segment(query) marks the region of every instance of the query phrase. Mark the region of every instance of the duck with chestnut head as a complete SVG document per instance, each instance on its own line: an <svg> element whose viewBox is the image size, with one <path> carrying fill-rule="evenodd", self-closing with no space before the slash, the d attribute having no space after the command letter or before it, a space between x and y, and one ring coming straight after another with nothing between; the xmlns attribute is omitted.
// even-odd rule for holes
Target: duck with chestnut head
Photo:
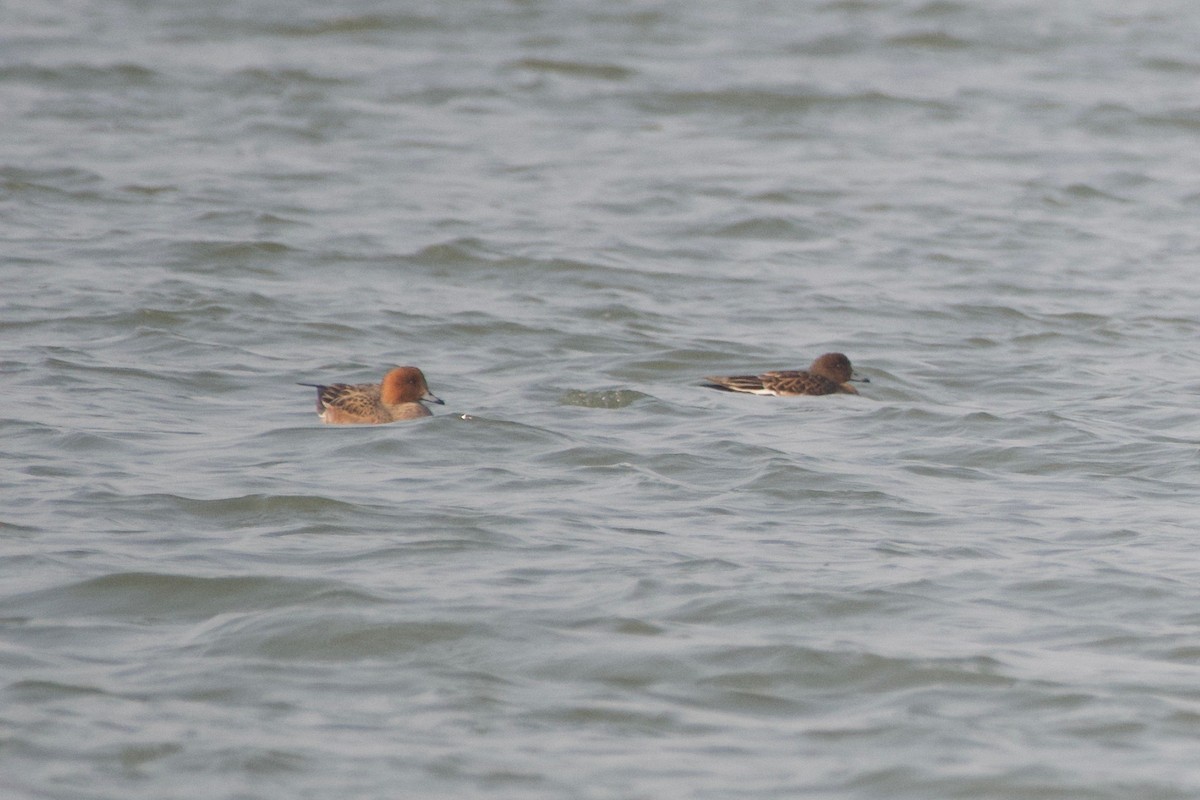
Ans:
<svg viewBox="0 0 1200 800"><path fill-rule="evenodd" d="M402 420L431 416L432 412L424 405L425 401L440 404L445 404L429 390L425 377L419 367L403 366L390 369L379 384L299 384L317 389L317 412L325 424L382 424Z"/></svg>

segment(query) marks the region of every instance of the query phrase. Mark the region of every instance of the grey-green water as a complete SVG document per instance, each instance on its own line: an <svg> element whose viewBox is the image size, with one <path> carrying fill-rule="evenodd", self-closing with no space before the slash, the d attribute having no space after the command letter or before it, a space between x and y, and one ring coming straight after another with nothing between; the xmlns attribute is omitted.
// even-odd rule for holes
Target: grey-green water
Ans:
<svg viewBox="0 0 1200 800"><path fill-rule="evenodd" d="M1200 7L1184 2L455 2L21 2L0 8L0 492L0 789L11 798L1030 798L1193 798L1200 794L1199 424ZM382 427L321 427L302 381L373 380L394 363L419 364L446 403L433 419ZM790 400L722 395L698 387L703 375L803 366L824 350L844 350L871 381L861 396Z"/></svg>

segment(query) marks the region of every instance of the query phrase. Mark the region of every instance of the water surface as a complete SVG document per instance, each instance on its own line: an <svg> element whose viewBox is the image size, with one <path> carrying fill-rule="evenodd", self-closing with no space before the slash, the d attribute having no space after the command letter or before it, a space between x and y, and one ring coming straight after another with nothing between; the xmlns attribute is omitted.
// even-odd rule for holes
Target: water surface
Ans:
<svg viewBox="0 0 1200 800"><path fill-rule="evenodd" d="M1200 462L1197 252L1200 11L1185 3L869 2L746 3L97 3L9 3L0 51L0 363L7 402L0 418L0 787L16 798L1004 798L1191 798L1200 794L1200 570L1194 540ZM445 403L432 419L381 427L321 427L302 381L374 381L392 364L418 364ZM801 366L828 350L844 351L870 380L859 397L774 399L706 392L702 376Z"/></svg>

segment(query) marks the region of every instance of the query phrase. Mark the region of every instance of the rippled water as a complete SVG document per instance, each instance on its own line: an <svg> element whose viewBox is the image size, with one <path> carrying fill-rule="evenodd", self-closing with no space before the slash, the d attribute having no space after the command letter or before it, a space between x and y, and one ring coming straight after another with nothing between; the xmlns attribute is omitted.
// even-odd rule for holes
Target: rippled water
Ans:
<svg viewBox="0 0 1200 800"><path fill-rule="evenodd" d="M1197 557L1200 195L1200 7L1182 2L1071 3L838 0L796 3L31 2L8 2L0 42L0 365L6 402L0 417L0 787L9 798L1088 798L1195 798L1200 792L1200 561ZM321 427L303 381L374 380L396 363L419 364L446 405L432 419L381 427ZM860 397L776 399L707 392L701 376L802 366L826 350L846 351L869 381Z"/></svg>

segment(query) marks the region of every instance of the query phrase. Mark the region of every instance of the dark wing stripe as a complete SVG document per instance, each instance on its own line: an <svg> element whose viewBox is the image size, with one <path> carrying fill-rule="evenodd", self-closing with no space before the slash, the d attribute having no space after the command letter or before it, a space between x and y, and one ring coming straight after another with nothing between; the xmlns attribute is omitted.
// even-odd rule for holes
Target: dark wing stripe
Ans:
<svg viewBox="0 0 1200 800"><path fill-rule="evenodd" d="M736 392L757 393L763 391L764 387L762 379L757 376L711 376L705 379L714 382L708 386L726 391Z"/></svg>
<svg viewBox="0 0 1200 800"><path fill-rule="evenodd" d="M345 384L334 384L320 387L320 401L326 406L338 405L341 399L351 387Z"/></svg>
<svg viewBox="0 0 1200 800"><path fill-rule="evenodd" d="M704 386L726 391L759 394L795 395L824 395L837 393L844 390L839 384L825 377L798 370L769 371L757 376L711 376L705 379L712 382Z"/></svg>
<svg viewBox="0 0 1200 800"><path fill-rule="evenodd" d="M331 387L325 385L304 383L299 383L298 385L311 387L315 388L317 392L316 403L316 410L318 414L323 413L326 405L325 398L327 392Z"/></svg>

